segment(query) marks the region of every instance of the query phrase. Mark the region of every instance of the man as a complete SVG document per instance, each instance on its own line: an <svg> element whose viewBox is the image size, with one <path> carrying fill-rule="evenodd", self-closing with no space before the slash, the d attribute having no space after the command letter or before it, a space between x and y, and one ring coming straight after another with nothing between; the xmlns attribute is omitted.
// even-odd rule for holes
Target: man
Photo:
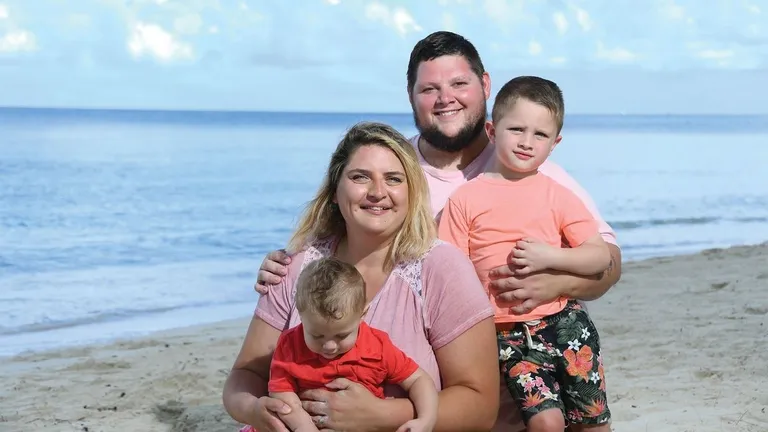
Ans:
<svg viewBox="0 0 768 432"><path fill-rule="evenodd" d="M487 101L490 96L491 81L474 46L462 36L451 32L440 31L430 34L415 45L410 57L407 73L407 89L416 126L420 134L412 138L429 184L433 212L437 219L448 197L457 187L481 173L495 152L483 129L487 114ZM593 300L602 296L619 280L621 272L621 252L612 229L601 218L592 199L562 168L549 160L540 169L544 173L570 189L580 197L601 223L601 233L611 249L611 264L603 274L586 277L554 271L544 271L525 276L515 276L508 266L499 267L491 273L491 286L497 290L500 300L521 300L516 312L524 313L561 295L584 301ZM268 254L263 261L255 288L260 294L266 294L268 285L278 283L291 259L282 251L275 251Z"/></svg>

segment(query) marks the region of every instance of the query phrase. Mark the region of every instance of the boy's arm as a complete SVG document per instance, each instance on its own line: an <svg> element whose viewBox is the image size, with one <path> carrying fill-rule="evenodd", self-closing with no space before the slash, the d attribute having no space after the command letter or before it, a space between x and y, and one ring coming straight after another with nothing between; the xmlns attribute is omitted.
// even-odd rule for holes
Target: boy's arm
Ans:
<svg viewBox="0 0 768 432"><path fill-rule="evenodd" d="M303 408L300 399L296 393L292 392L270 392L269 396L280 400L290 406L291 410L290 414L279 414L279 417L291 432L319 432L312 420L311 416Z"/></svg>
<svg viewBox="0 0 768 432"><path fill-rule="evenodd" d="M554 199L552 203L557 225L562 238L572 247L555 247L533 239L527 239L520 242L514 252L516 257L521 254L528 263L528 271L538 271L548 269L571 273L577 275L587 276L602 273L609 267L611 260L610 250L600 234L598 221L576 194L564 187L557 185L554 190Z"/></svg>
<svg viewBox="0 0 768 432"><path fill-rule="evenodd" d="M588 276L604 272L608 267L611 261L611 257L610 250L600 234L599 233L584 241L581 245L571 248L555 248L551 251L552 259L550 268L562 271L581 275Z"/></svg>

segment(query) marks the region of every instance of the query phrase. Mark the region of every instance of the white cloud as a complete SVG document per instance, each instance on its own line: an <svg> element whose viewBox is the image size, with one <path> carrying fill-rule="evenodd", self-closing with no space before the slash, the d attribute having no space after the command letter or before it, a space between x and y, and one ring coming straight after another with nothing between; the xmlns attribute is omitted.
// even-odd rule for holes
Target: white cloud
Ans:
<svg viewBox="0 0 768 432"><path fill-rule="evenodd" d="M37 49L36 38L34 34L25 30L19 30L17 31L13 31L6 34L0 38L0 52L14 52L33 51Z"/></svg>
<svg viewBox="0 0 768 432"><path fill-rule="evenodd" d="M327 3L331 5L338 5L340 4L340 0L325 0L326 2Z"/></svg>
<svg viewBox="0 0 768 432"><path fill-rule="evenodd" d="M747 4L746 7L749 12L753 14L759 14L761 13L761 9L759 6L752 4Z"/></svg>
<svg viewBox="0 0 768 432"><path fill-rule="evenodd" d="M680 20L686 17L686 13L685 8L675 3L674 0L664 0L661 5L659 11L662 16L670 20Z"/></svg>
<svg viewBox="0 0 768 432"><path fill-rule="evenodd" d="M174 28L178 33L185 34L197 34L200 30L203 25L203 21L199 14L194 13L190 13L177 18L174 21Z"/></svg>
<svg viewBox="0 0 768 432"><path fill-rule="evenodd" d="M600 59L606 60L617 63L628 63L637 59L637 55L628 49L620 47L610 48L605 47L602 41L597 41L597 50L596 57Z"/></svg>
<svg viewBox="0 0 768 432"><path fill-rule="evenodd" d="M366 6L365 13L366 18L371 20L380 22L392 28L400 34L404 36L410 32L421 31L422 27L418 25L410 13L404 8L398 7L391 10L387 6L377 2L372 2Z"/></svg>
<svg viewBox="0 0 768 432"><path fill-rule="evenodd" d="M86 27L90 25L92 21L91 16L81 13L73 13L69 15L67 20L69 24L75 27Z"/></svg>
<svg viewBox="0 0 768 432"><path fill-rule="evenodd" d="M446 12L444 12L442 16L442 26L444 30L451 31L456 31L457 27L455 18L450 13Z"/></svg>
<svg viewBox="0 0 768 432"><path fill-rule="evenodd" d="M734 52L731 50L722 50L706 49L698 52L697 56L703 59L722 60L730 58L734 56Z"/></svg>
<svg viewBox="0 0 768 432"><path fill-rule="evenodd" d="M591 18L588 12L583 9L577 7L575 9L577 20L577 22L582 30L586 32L590 31L593 25Z"/></svg>
<svg viewBox="0 0 768 432"><path fill-rule="evenodd" d="M557 30L561 34L567 33L568 28L568 22L566 16L560 11L558 11L553 14L553 20Z"/></svg>
<svg viewBox="0 0 768 432"><path fill-rule="evenodd" d="M566 63L567 61L566 57L558 56L556 57L552 57L549 59L550 63L557 65L561 65Z"/></svg>
<svg viewBox="0 0 768 432"><path fill-rule="evenodd" d="M7 19L9 16L8 8L3 4L0 4L0 19Z"/></svg>
<svg viewBox="0 0 768 432"><path fill-rule="evenodd" d="M219 32L219 28L217 26L213 25L208 28L208 32L211 34L216 34Z"/></svg>
<svg viewBox="0 0 768 432"><path fill-rule="evenodd" d="M377 20L385 22L389 19L389 11L388 7L380 3L376 2L373 2L366 6L365 14L368 19L376 21Z"/></svg>
<svg viewBox="0 0 768 432"><path fill-rule="evenodd" d="M717 66L722 67L727 67L731 66L735 56L735 52L731 50L725 49L705 49L698 51L695 55L702 59L713 63Z"/></svg>
<svg viewBox="0 0 768 432"><path fill-rule="evenodd" d="M524 0L485 0L483 4L483 9L488 17L500 24L507 25L512 22L525 22L534 24L538 21L537 16L526 12Z"/></svg>
<svg viewBox="0 0 768 432"><path fill-rule="evenodd" d="M528 52L532 55L537 55L541 53L542 49L542 47L540 43L536 41L530 41L528 47Z"/></svg>
<svg viewBox="0 0 768 432"><path fill-rule="evenodd" d="M151 56L160 61L166 62L176 60L192 58L193 51L191 46L178 40L171 34L158 25L138 22L133 28L131 35L128 41L127 47L129 51L134 58L141 58L146 55Z"/></svg>

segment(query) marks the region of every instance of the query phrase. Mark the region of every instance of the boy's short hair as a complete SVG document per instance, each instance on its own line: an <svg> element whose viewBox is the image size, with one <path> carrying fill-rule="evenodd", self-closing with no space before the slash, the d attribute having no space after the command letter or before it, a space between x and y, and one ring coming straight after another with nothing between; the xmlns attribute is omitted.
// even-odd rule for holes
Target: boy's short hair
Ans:
<svg viewBox="0 0 768 432"><path fill-rule="evenodd" d="M548 109L556 120L557 126L557 133L559 134L563 125L565 109L563 95L561 90L555 82L546 79L534 76L520 76L508 81L499 91L495 99L492 112L492 120L496 124L508 111L512 109L517 101L522 98L542 106Z"/></svg>
<svg viewBox="0 0 768 432"><path fill-rule="evenodd" d="M295 300L297 311L301 313L307 312L317 314L327 319L339 320L351 314L362 314L366 305L366 289L365 282L362 276L354 266L332 257L328 257L313 261L302 270L297 281L297 287Z"/></svg>

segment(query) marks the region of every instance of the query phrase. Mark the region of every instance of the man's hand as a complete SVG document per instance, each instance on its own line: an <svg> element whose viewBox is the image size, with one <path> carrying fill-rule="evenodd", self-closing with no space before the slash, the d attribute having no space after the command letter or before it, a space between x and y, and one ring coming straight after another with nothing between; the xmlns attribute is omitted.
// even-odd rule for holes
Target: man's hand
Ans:
<svg viewBox="0 0 768 432"><path fill-rule="evenodd" d="M569 285L574 277L565 273L547 270L519 276L511 265L505 265L492 270L489 274L490 280L490 289L497 293L496 298L505 302L518 303L510 309L517 314L523 314L529 312L539 305L552 301L568 292Z"/></svg>
<svg viewBox="0 0 768 432"><path fill-rule="evenodd" d="M542 241L532 238L526 238L517 242L515 247L512 252L509 262L517 267L514 274L521 276L544 270L555 266L556 256L558 249Z"/></svg>
<svg viewBox="0 0 768 432"><path fill-rule="evenodd" d="M268 294L268 290L269 286L278 284L287 273L287 266L291 263L291 258L284 249L280 249L267 254L262 263L257 276L257 282L253 287L259 294L264 295Z"/></svg>

